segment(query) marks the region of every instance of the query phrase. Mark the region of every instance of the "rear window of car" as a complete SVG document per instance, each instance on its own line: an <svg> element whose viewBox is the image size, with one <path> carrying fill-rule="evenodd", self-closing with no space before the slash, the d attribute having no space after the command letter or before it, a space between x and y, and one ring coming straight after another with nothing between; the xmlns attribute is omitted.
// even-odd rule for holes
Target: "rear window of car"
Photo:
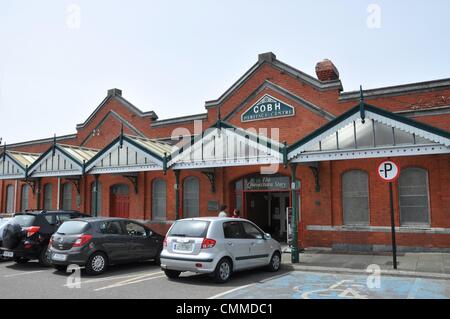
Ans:
<svg viewBox="0 0 450 319"><path fill-rule="evenodd" d="M77 234L81 234L86 231L88 227L88 223L83 221L66 221L58 228L57 233L61 234L72 235Z"/></svg>
<svg viewBox="0 0 450 319"><path fill-rule="evenodd" d="M186 220L182 221L177 221L173 226L169 232L168 236L177 237L187 237L200 238L205 237L210 223L209 221L193 220Z"/></svg>
<svg viewBox="0 0 450 319"><path fill-rule="evenodd" d="M0 227L1 227L7 223L8 223L9 220L1 219L0 222Z"/></svg>
<svg viewBox="0 0 450 319"><path fill-rule="evenodd" d="M16 215L13 219L13 223L20 225L22 227L27 227L32 226L36 218L35 216L31 215Z"/></svg>

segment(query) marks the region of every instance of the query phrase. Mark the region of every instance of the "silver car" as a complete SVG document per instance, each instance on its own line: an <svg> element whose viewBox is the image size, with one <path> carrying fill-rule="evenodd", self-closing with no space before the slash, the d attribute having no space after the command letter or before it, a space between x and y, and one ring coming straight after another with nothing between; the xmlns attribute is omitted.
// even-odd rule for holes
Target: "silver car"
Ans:
<svg viewBox="0 0 450 319"><path fill-rule="evenodd" d="M265 266L271 271L278 271L281 263L281 247L279 243L271 238L270 234L265 234L260 228L250 221L239 218L215 217L206 217L204 218L193 218L178 220L170 228L165 238L163 251L160 256L161 266L168 278L175 279L183 272L188 271L198 273L205 273L212 274L217 282L225 282L229 280L232 272L247 269Z"/></svg>

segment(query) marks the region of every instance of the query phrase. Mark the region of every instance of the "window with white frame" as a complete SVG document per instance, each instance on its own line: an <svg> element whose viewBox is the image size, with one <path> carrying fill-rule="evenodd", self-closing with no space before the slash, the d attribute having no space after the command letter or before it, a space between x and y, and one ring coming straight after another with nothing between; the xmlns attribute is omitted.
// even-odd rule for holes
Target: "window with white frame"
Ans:
<svg viewBox="0 0 450 319"><path fill-rule="evenodd" d="M52 185L50 184L46 184L44 187L44 209L47 210L51 210L52 208Z"/></svg>
<svg viewBox="0 0 450 319"><path fill-rule="evenodd" d="M14 187L13 185L9 185L6 189L6 213L13 213L14 211Z"/></svg>
<svg viewBox="0 0 450 319"><path fill-rule="evenodd" d="M29 207L29 189L30 189L29 185L23 185L21 191L21 211L26 211Z"/></svg>
<svg viewBox="0 0 450 319"><path fill-rule="evenodd" d="M167 184L165 180L161 179L155 179L152 184L152 220L166 220L166 201L167 203L166 192Z"/></svg>
<svg viewBox="0 0 450 319"><path fill-rule="evenodd" d="M96 191L95 193L95 188L96 184L97 183L93 182L91 184L91 215L93 216L101 216L101 212L102 208L101 206L102 202L102 184L99 182L98 182ZM94 202L96 197L96 193L97 191L97 203L96 201L97 206L96 211L96 215L94 213Z"/></svg>
<svg viewBox="0 0 450 319"><path fill-rule="evenodd" d="M71 210L72 208L72 184L70 183L65 183L63 186L62 210Z"/></svg>
<svg viewBox="0 0 450 319"><path fill-rule="evenodd" d="M183 187L183 211L184 217L199 217L199 182L198 178L194 177L188 177L184 180Z"/></svg>
<svg viewBox="0 0 450 319"><path fill-rule="evenodd" d="M429 211L429 198L428 175L425 169L414 167L402 169L401 171L398 183L400 216L400 224L406 226L416 225L425 226L429 226L430 222Z"/></svg>
<svg viewBox="0 0 450 319"><path fill-rule="evenodd" d="M368 175L365 171L359 170L346 171L342 176L342 189L343 211L343 220L345 225L369 225L369 208L368 185Z"/></svg>

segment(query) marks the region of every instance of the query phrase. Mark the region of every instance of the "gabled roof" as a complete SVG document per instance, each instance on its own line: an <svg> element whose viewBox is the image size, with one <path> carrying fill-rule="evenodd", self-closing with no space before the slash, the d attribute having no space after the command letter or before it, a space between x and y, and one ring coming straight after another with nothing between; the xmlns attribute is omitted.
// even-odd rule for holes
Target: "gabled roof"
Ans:
<svg viewBox="0 0 450 319"><path fill-rule="evenodd" d="M154 140L135 136L127 135L122 133L104 148L86 164L86 172L91 174L102 173L109 173L132 172L154 170L165 170L167 167L167 162L170 158L173 147L169 144Z"/></svg>
<svg viewBox="0 0 450 319"><path fill-rule="evenodd" d="M19 178L25 178L27 169L39 156L41 154L34 153L30 153L11 151L6 150L1 153L0 158L0 179Z"/></svg>
<svg viewBox="0 0 450 319"><path fill-rule="evenodd" d="M110 118L112 117L119 121L123 126L127 128L135 134L139 136L145 137L145 134L138 129L116 112L113 110L109 110L107 114L102 118L94 128L94 130L100 130L101 126ZM81 142L81 146L85 145L93 136L92 134L88 134L88 136Z"/></svg>
<svg viewBox="0 0 450 319"><path fill-rule="evenodd" d="M28 167L37 160L37 158L41 155L38 153L31 153L12 151L7 151L6 154L8 155L20 165L24 168Z"/></svg>
<svg viewBox="0 0 450 319"><path fill-rule="evenodd" d="M446 153L450 152L450 132L392 113L361 101L359 104L300 140L289 146L287 151L289 160L296 159L295 161L330 160L335 159L376 157ZM359 138L369 139L373 137L373 142L357 142ZM406 141L405 143L396 143L396 136ZM386 142L390 137L392 133L392 142ZM376 138L384 141L377 144ZM348 143L344 146L344 137ZM341 147L338 145L341 136ZM374 128L378 124L378 131ZM408 143L408 134L410 138ZM326 142L327 146L323 147Z"/></svg>
<svg viewBox="0 0 450 319"><path fill-rule="evenodd" d="M36 177L59 176L65 176L80 175L84 174L85 163L98 153L98 150L94 149L80 147L76 146L66 145L54 143L46 152L42 153L39 157L27 170L27 176Z"/></svg>
<svg viewBox="0 0 450 319"><path fill-rule="evenodd" d="M293 76L306 83L312 86L318 90L337 89L342 90L342 84L340 80L338 80L323 82L295 68L276 59L276 55L271 52L259 54L258 61L252 67L216 100L205 101L205 107L208 108L214 107L221 104L238 89L263 65L266 63L282 71Z"/></svg>
<svg viewBox="0 0 450 319"><path fill-rule="evenodd" d="M253 131L240 128L220 120L197 136L192 136L189 142L176 148L172 153L172 158L169 162L169 166L174 169L185 168L195 168L216 167L281 163L285 161L285 145L263 135Z"/></svg>
<svg viewBox="0 0 450 319"><path fill-rule="evenodd" d="M140 117L149 117L155 120L159 118L154 111L143 112L126 99L122 97L122 91L118 89L108 89L108 94L105 98L99 105L83 123L77 124L76 128L79 129L85 127L103 106L111 99L115 99L131 111Z"/></svg>

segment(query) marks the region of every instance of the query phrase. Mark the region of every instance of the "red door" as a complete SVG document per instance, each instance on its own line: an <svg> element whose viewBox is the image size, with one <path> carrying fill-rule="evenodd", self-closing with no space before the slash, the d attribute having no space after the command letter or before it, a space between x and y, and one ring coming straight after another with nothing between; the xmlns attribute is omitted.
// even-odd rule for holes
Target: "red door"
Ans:
<svg viewBox="0 0 450 319"><path fill-rule="evenodd" d="M116 217L129 218L129 191L128 186L123 184L118 184L120 185L115 185L111 187L110 200L110 217Z"/></svg>

